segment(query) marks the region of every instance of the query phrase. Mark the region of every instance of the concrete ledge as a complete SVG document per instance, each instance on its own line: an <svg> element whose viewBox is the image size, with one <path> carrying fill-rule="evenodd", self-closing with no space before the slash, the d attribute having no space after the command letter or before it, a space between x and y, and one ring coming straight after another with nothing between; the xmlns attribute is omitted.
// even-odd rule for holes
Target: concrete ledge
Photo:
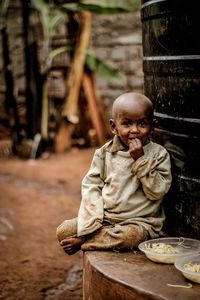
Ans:
<svg viewBox="0 0 200 300"><path fill-rule="evenodd" d="M83 256L83 300L196 300L200 299L200 285L192 282L193 288L183 288L171 287L166 284L172 284L187 285L189 281L183 277L179 271L175 269L174 265L162 264L152 262L148 259L140 251L135 254L130 252L120 253L105 251L86 251Z"/></svg>

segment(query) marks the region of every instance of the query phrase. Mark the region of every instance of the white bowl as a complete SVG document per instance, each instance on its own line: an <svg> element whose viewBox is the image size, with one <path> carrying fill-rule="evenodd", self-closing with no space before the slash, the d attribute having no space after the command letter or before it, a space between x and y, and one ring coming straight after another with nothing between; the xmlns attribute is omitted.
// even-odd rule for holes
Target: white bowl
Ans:
<svg viewBox="0 0 200 300"><path fill-rule="evenodd" d="M139 244L138 248L151 260L155 262L163 263L168 264L173 264L179 258L186 255L196 254L196 253L200 252L200 242L199 240L181 237L167 237L163 238L160 238L148 240ZM175 252L173 253L167 252L166 250L172 250ZM162 248L161 245L165 245ZM164 249L168 247L170 249ZM156 249L154 248L156 245ZM160 250L160 252L156 251Z"/></svg>
<svg viewBox="0 0 200 300"><path fill-rule="evenodd" d="M192 271L187 269L187 264L190 264L190 266L198 265L199 268L200 264L200 254L195 254L197 255L188 255L183 257L176 260L175 265L176 269L178 269L182 273L184 277L194 282L199 283L200 283L200 272L198 272Z"/></svg>

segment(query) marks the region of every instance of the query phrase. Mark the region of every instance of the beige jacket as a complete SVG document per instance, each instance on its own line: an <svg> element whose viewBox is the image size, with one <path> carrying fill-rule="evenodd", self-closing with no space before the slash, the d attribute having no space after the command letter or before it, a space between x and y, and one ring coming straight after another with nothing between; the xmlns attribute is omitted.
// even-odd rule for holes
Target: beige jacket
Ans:
<svg viewBox="0 0 200 300"><path fill-rule="evenodd" d="M95 231L102 226L103 221L107 221L111 223L116 223L121 222L124 224L141 224L148 230L151 237L157 237L158 233L161 229L165 218L164 212L161 203L163 197L168 191L170 187L172 178L171 173L170 156L164 147L156 143L150 142L144 146L144 155L135 161L133 159L120 142L116 135L114 139L95 151L91 166L88 172L82 182L82 199L78 215L78 236L86 235Z"/></svg>

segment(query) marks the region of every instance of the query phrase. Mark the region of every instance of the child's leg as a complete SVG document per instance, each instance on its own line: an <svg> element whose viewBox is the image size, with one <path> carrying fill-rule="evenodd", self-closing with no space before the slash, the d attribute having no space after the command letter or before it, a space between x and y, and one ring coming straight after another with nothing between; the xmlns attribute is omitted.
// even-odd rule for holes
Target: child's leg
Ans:
<svg viewBox="0 0 200 300"><path fill-rule="evenodd" d="M81 245L85 242L85 238L83 237L77 237L77 218L73 218L75 219L66 220L58 226L56 233L56 234L61 246L62 246L64 251L68 254L71 255L75 253L81 249Z"/></svg>
<svg viewBox="0 0 200 300"><path fill-rule="evenodd" d="M115 225L111 226L113 225L104 226L96 232L90 235L87 239L82 245L81 248L83 251L90 250L96 250L117 249L129 249L136 248L139 244L141 242L147 239L148 237L148 232L143 226L135 224L130 224L126 225L115 224Z"/></svg>
<svg viewBox="0 0 200 300"><path fill-rule="evenodd" d="M63 222L57 227L56 234L59 241L60 242L65 239L70 237L74 237L77 236L77 218L73 218L73 219L66 220Z"/></svg>

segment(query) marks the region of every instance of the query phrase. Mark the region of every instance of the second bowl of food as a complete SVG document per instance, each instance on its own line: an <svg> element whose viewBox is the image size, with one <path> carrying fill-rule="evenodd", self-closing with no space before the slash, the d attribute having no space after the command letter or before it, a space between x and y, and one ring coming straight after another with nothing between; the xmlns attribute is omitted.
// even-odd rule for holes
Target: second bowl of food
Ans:
<svg viewBox="0 0 200 300"><path fill-rule="evenodd" d="M197 255L188 255L183 257L176 260L175 265L176 269L178 269L182 273L184 277L194 282L199 283L200 283L200 254L195 254Z"/></svg>

